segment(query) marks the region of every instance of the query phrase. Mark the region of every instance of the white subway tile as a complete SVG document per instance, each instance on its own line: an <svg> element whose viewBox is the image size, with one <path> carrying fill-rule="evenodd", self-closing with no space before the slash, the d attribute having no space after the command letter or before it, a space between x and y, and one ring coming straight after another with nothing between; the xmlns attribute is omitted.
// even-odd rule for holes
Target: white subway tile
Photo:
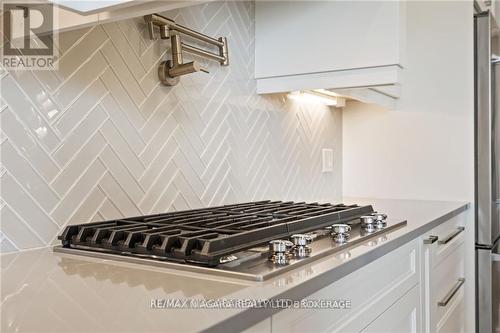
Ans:
<svg viewBox="0 0 500 333"><path fill-rule="evenodd" d="M25 93L29 97L32 104L37 107L43 117L50 122L52 120L59 115L61 111L49 92L46 89L38 80L34 75L32 71L24 70L17 71L12 71L11 74Z"/></svg>
<svg viewBox="0 0 500 333"><path fill-rule="evenodd" d="M25 191L30 193L43 209L48 212L56 205L60 198L56 194L37 172L15 149L7 139L0 145L0 153L2 164L7 170L23 187Z"/></svg>
<svg viewBox="0 0 500 333"><path fill-rule="evenodd" d="M109 120L104 123L100 130L102 134L106 140L120 158L126 164L127 168L136 179L137 179L141 176L145 169L144 165L142 163L136 154L132 150L128 144L124 139L110 120Z"/></svg>
<svg viewBox="0 0 500 333"><path fill-rule="evenodd" d="M8 238L9 237L5 236L0 230L0 253L4 253L15 252L19 250Z"/></svg>
<svg viewBox="0 0 500 333"><path fill-rule="evenodd" d="M148 144L140 155L140 159L142 160L145 165L149 165L155 158L166 142L174 133L178 125L172 115L162 121L161 126L156 132L154 136Z"/></svg>
<svg viewBox="0 0 500 333"><path fill-rule="evenodd" d="M92 190L98 185L101 178L107 170L99 160L94 160L70 190L63 198L51 214L52 218L61 226L63 226L70 221L69 219L75 212L86 198L87 196L92 194Z"/></svg>
<svg viewBox="0 0 500 333"><path fill-rule="evenodd" d="M148 163L148 167L140 179L140 182L145 190L148 191L153 184L158 175L172 157L177 150L178 149L174 139L170 137L165 143L158 151L158 153L152 162Z"/></svg>
<svg viewBox="0 0 500 333"><path fill-rule="evenodd" d="M168 197L168 194L164 194L165 191L170 192L172 187L168 184L172 183L174 177L177 171L175 170L177 169L173 161L169 161L162 165L162 169L158 170L153 174L150 174L155 177L154 182L152 181L150 182L151 186L148 190L144 197L139 206L143 212L152 212L155 204L158 200L165 200L164 196Z"/></svg>
<svg viewBox="0 0 500 333"><path fill-rule="evenodd" d="M123 217L123 215L116 207L111 201L109 198L106 198L100 207L98 211L98 212L103 218L105 220L117 219L118 218ZM138 212L129 216L135 215L140 214ZM102 180L105 181L105 179Z"/></svg>
<svg viewBox="0 0 500 333"><path fill-rule="evenodd" d="M119 27L119 22L115 23L116 22L103 25L104 29L109 36L112 43L120 55L123 59L127 67L134 76L136 80L139 80L145 73L143 66L138 59L137 50L137 45L131 45L124 34Z"/></svg>
<svg viewBox="0 0 500 333"><path fill-rule="evenodd" d="M88 34L84 35L82 39L72 48L63 54L58 63L59 68L58 69L57 74L63 82L67 79L90 58L92 54L96 52L108 39L101 26L95 26Z"/></svg>
<svg viewBox="0 0 500 333"><path fill-rule="evenodd" d="M72 30L62 33L59 34L58 42L58 46L60 51L63 55L74 45L79 42L80 39L92 29L92 27L86 27L80 29Z"/></svg>
<svg viewBox="0 0 500 333"><path fill-rule="evenodd" d="M78 98L93 81L95 81L98 76L108 66L101 53L97 52L75 72L71 79L64 82L54 95L54 97L63 108L66 108ZM84 95L80 98L92 98L92 96L86 96Z"/></svg>
<svg viewBox="0 0 500 333"><path fill-rule="evenodd" d="M122 216L134 216L141 215L141 212L134 202L123 189L118 183L116 179L109 173L105 173L107 174L101 179L100 186L106 194L108 198L119 211ZM104 212L103 213L104 216L108 216Z"/></svg>
<svg viewBox="0 0 500 333"><path fill-rule="evenodd" d="M18 249L27 249L35 247L41 247L46 245L28 226L26 222L21 219L13 212L9 206L5 205L0 209L0 215L2 222L2 232L7 238L1 240L1 251L4 252L12 251ZM4 246L8 248L4 250Z"/></svg>
<svg viewBox="0 0 500 333"><path fill-rule="evenodd" d="M100 105L98 105L89 113L87 117L83 119L76 129L72 131L68 137L64 139L60 147L59 146L53 155L55 160L62 166L63 166L81 149L84 144L102 125L107 120L107 116Z"/></svg>
<svg viewBox="0 0 500 333"><path fill-rule="evenodd" d="M124 165L125 161L121 161L117 154L109 146L105 148L100 157L105 165L109 171L118 182L132 200L134 202L140 202L140 201L144 195L144 191L143 190L136 179L132 175L125 164Z"/></svg>
<svg viewBox="0 0 500 333"><path fill-rule="evenodd" d="M76 100L62 115L54 124L61 134L62 137L66 137L82 119L86 115L92 110L93 110L107 92L107 90L99 79L96 79L83 93L81 97Z"/></svg>
<svg viewBox="0 0 500 333"><path fill-rule="evenodd" d="M115 126L120 132L136 154L138 154L145 148L145 143L134 124L131 122L123 111L118 105L114 98L110 95L107 95L103 100L101 105L102 105L104 109L112 120Z"/></svg>
<svg viewBox="0 0 500 333"><path fill-rule="evenodd" d="M147 143L150 141L162 124L164 119L166 119L175 109L179 107L178 103L175 99L172 102L170 98L157 105L155 109L149 117L147 121L140 131L141 135Z"/></svg>
<svg viewBox="0 0 500 333"><path fill-rule="evenodd" d="M101 50L111 67L114 73L121 83L121 87L117 85L107 87L117 94L121 93L118 100L121 104L121 100L124 99L124 103L129 101L131 99L135 105L139 105L145 100L145 95L139 86L138 81L130 71L128 66L132 66L135 64L126 64L120 56L114 46L110 43L101 48ZM127 93L122 91L123 87Z"/></svg>
<svg viewBox="0 0 500 333"><path fill-rule="evenodd" d="M16 181L12 177L9 173L5 173L0 179L1 192L3 200L36 232L44 244L48 244L59 231L59 227L51 217L45 212L40 207ZM10 235L9 238L13 239Z"/></svg>
<svg viewBox="0 0 500 333"><path fill-rule="evenodd" d="M59 142L59 138L44 118L39 113L35 107L17 85L11 76L8 75L1 79L0 83L2 99L9 105L9 107L24 124L29 129L30 133L36 137L39 142L50 150L54 149Z"/></svg>
<svg viewBox="0 0 500 333"><path fill-rule="evenodd" d="M90 222L94 215L96 214L106 198L105 195L99 187L95 187L83 202L81 205L70 218L68 224L77 224Z"/></svg>
<svg viewBox="0 0 500 333"><path fill-rule="evenodd" d="M51 185L56 192L61 196L62 196L69 190L88 167L91 162L95 160L105 147L106 141L100 132L96 132L91 138L76 154L68 163L59 175L54 180Z"/></svg>
<svg viewBox="0 0 500 333"><path fill-rule="evenodd" d="M181 150L177 150L174 156L174 161L178 168L180 172L187 181L187 183L181 183L184 184L188 184L191 186L179 188L181 192L197 193L195 194L199 196L197 197L201 197L205 187L203 183L201 182L199 174L195 171L190 163L186 158Z"/></svg>
<svg viewBox="0 0 500 333"><path fill-rule="evenodd" d="M2 130L11 142L26 159L36 168L46 181L50 181L55 177L59 170L58 166L56 164L44 150L39 146L37 138L33 136L27 128L23 127L23 125L15 115L7 108L0 113L0 121Z"/></svg>
<svg viewBox="0 0 500 333"><path fill-rule="evenodd" d="M115 73L112 69L108 69L101 75L101 79L107 88L114 99L115 103L120 107L121 111L135 126L140 127L144 124L145 120L144 116L140 112L138 108L119 80Z"/></svg>

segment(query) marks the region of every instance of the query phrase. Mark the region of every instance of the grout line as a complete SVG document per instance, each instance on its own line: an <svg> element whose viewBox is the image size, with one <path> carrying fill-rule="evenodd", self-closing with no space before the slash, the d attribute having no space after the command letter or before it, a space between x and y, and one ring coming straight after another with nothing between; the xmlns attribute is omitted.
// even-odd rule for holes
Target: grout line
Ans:
<svg viewBox="0 0 500 333"><path fill-rule="evenodd" d="M108 171L104 174L108 174L114 181L125 195L130 201L133 205L138 211L139 213L143 213L139 206L137 204L130 196L128 193L123 187L118 180L114 177L112 171L111 173L109 169L106 170ZM106 165L103 160L99 157L98 157L101 162L105 167ZM110 195L106 192L105 192L108 197ZM123 212L119 211L123 214L124 216Z"/></svg>
<svg viewBox="0 0 500 333"><path fill-rule="evenodd" d="M8 141L8 142L12 147L17 154L21 156L19 157L26 162L31 169L44 183L52 193L53 194L54 194L56 198L60 200L60 196L50 185L52 181L48 181L32 163L31 161L26 158L22 152L6 134L6 138L1 142L2 145ZM28 188L27 190L23 185L22 188L27 192L28 192ZM7 168L4 163L2 165L7 171ZM11 178L16 178L12 173L11 174Z"/></svg>
<svg viewBox="0 0 500 333"><path fill-rule="evenodd" d="M129 117L125 114L125 118L129 124L133 127L137 135L141 140L141 141L146 147L147 143L144 140L140 131L136 128L134 124ZM124 113L125 113L123 109L117 102L116 99L111 92L109 92L109 96L113 101L117 107L118 111ZM111 112L102 104L101 106L103 110L104 110L111 120L116 128L119 129L119 126L117 126L113 120L113 119L110 114ZM132 149L133 153L139 156L141 154L136 154L134 149ZM117 131L120 132L119 130Z"/></svg>
<svg viewBox="0 0 500 333"><path fill-rule="evenodd" d="M131 179L133 179L133 180L143 192L145 194L146 191L136 178L132 173L130 169L129 169L124 161L120 159L120 155L113 147L111 143L110 145L109 141L107 146L116 156L127 172ZM105 139L106 137L102 131L102 128L101 127L98 131ZM106 163L103 164L106 165Z"/></svg>
<svg viewBox="0 0 500 333"><path fill-rule="evenodd" d="M86 173L93 165L99 158L99 156L96 156L87 167L77 178L75 181L63 195L58 203L50 212L50 214L53 214L60 205L64 203L67 197L77 184L86 174ZM92 137L92 136L87 140L88 143ZM102 149L104 150L107 145Z"/></svg>
<svg viewBox="0 0 500 333"><path fill-rule="evenodd" d="M160 109L167 100L167 99L171 98L174 90L169 90L168 92L153 110L153 111L150 115L146 120L144 124L139 130L141 132L146 127L148 123L152 118L152 117L158 113ZM152 90L151 93L140 106L140 109L144 105L148 98L153 94L155 89L159 86L160 82L158 80L158 82ZM174 107L175 108L180 103L177 99L177 102ZM143 112L140 110L141 114Z"/></svg>
<svg viewBox="0 0 500 333"><path fill-rule="evenodd" d="M177 153L178 148L176 148L174 152L170 158L166 161L164 165L158 173L154 179L152 183L146 191L145 195L141 201L140 200L139 205L143 203L148 193L151 189L157 182L160 177L161 177L163 173L166 169L169 164L171 163L175 165L174 158L175 153ZM163 193L164 189L162 192Z"/></svg>
<svg viewBox="0 0 500 333"><path fill-rule="evenodd" d="M106 172L104 172L99 178L96 183L92 188L85 196L86 197L82 198L80 203L73 211L67 220L60 228L61 231L66 228L75 214L85 203L93 193L93 192L97 187L99 190L99 184L103 177L105 176ZM59 235L55 235L52 239L50 243L50 244L54 243L54 242L58 236ZM87 169L93 164L96 159L97 161L97 156L95 160L90 163L88 168ZM103 200L103 202L106 198L106 197L105 195ZM99 206L99 208L102 204L102 202ZM83 172L82 175L84 174Z"/></svg>
<svg viewBox="0 0 500 333"><path fill-rule="evenodd" d="M77 124L75 124L68 134L63 138L60 143L51 153L51 155L55 154L58 150L62 148L65 143L67 143L68 139L71 135L75 133L76 129L77 129L87 120L91 113L97 109L100 105L101 104L97 104L92 108L91 108ZM83 142L82 147L88 143L92 137L99 129L99 127L92 132L90 134L87 139ZM61 171L57 174L59 175L72 159L75 154L73 154L70 159L60 166ZM109 117L109 114L106 113L107 118L104 119L104 123ZM102 97L104 98L107 94L106 94Z"/></svg>
<svg viewBox="0 0 500 333"><path fill-rule="evenodd" d="M151 207L151 211L156 211L158 205L162 199L167 190L171 190L168 188L173 185L177 192L175 196L171 201L169 204L169 206L173 205L173 203L178 194L180 194L180 193L179 189L175 186L175 179L179 173L179 172L180 171L176 170L171 178L168 183L158 197L154 202ZM175 161L174 164L175 166Z"/></svg>
<svg viewBox="0 0 500 333"><path fill-rule="evenodd" d="M60 91L63 86L74 77L79 70L93 59L94 56L99 53L103 46L104 47L109 41L109 39L105 41L93 52L71 73L67 78L58 85L52 92L52 94L55 94ZM109 66L109 62L105 61L108 66ZM57 73L59 71L53 71ZM102 57L102 52L101 55ZM71 102L70 105L72 104Z"/></svg>
<svg viewBox="0 0 500 333"><path fill-rule="evenodd" d="M162 122L158 128L153 134L149 140L148 142L145 142L145 146L143 150L138 154L138 157L142 157L142 156L145 152L150 144L152 144L153 141L157 135L158 135L165 125L170 119L170 113ZM171 133L168 137L166 141L168 141L175 131L177 130L178 126L180 126L178 122L176 122L175 126ZM153 157L152 162L158 156L159 152ZM160 150L162 149L164 145L160 148Z"/></svg>
<svg viewBox="0 0 500 333"><path fill-rule="evenodd" d="M70 101L70 102L67 106L63 108L61 104L61 111L59 115L52 120L52 125L56 125L68 110L76 104L83 96L83 95L87 93L90 88L95 82L99 80L100 75L109 67L107 65L104 70L96 76L96 78L90 82L87 86L82 89L81 93L78 94L74 100ZM98 99L98 101L90 108L92 109L98 104L99 104L106 95L109 92L106 90L102 97ZM88 114L89 112L85 113Z"/></svg>
<svg viewBox="0 0 500 333"><path fill-rule="evenodd" d="M79 153L86 147L98 132L102 135L98 128L93 132L83 144L79 151L72 156L60 171L49 184L52 187L55 181L66 171L68 166L77 158ZM68 193L74 186L78 181L92 165L100 154L102 153L107 146L106 142L96 156L88 165L77 178L73 184L62 194L62 197L65 198ZM104 120L107 121L108 117Z"/></svg>
<svg viewBox="0 0 500 333"><path fill-rule="evenodd" d="M33 229L29 223L16 212L8 203L4 201L4 206L8 207L13 214L26 226L28 230L32 232L35 236L42 244L46 244L46 243L38 233L37 231ZM17 182L14 177L11 176L12 179L17 183Z"/></svg>
<svg viewBox="0 0 500 333"><path fill-rule="evenodd" d="M15 243L15 242L10 239L5 233L6 232L0 231L0 244L5 240L7 240L15 249L15 251L10 251L13 252L18 252L20 249L18 247ZM0 210L5 206L5 202L0 208ZM7 252L5 253L9 253L11 252Z"/></svg>
<svg viewBox="0 0 500 333"><path fill-rule="evenodd" d="M125 114L125 116L128 121L135 129L141 139L141 140L145 145L145 143L136 127L135 128L134 122L130 118L129 113L124 110L122 106L118 103L117 98L114 96L113 91L102 79L101 75L105 72L103 71L99 76L101 80L104 85L108 90L110 92L110 96L111 96L118 109ZM107 67L109 68L114 76L118 82L119 85L121 85L125 92L129 97L131 100L132 104L136 107L137 111L144 122L146 122L146 120L137 106L129 94L116 74L111 66Z"/></svg>
<svg viewBox="0 0 500 333"><path fill-rule="evenodd" d="M119 52L119 48L118 47L113 41L113 39L109 33L104 29L103 29L106 35L108 36L112 46L118 55L118 56L122 61L124 65L127 69L130 75L137 84L138 88L139 86L139 91L144 95L144 99L143 100L140 104L142 104L146 98L146 93L142 90L141 85L139 81L135 76L133 72L128 64L127 60L123 57L121 52ZM131 99L136 106L138 109L138 107L134 100L130 95L128 91L120 78L115 70L113 65L111 65L111 62L101 50L101 53L110 65L112 70L115 74L115 75L127 94Z"/></svg>
<svg viewBox="0 0 500 333"><path fill-rule="evenodd" d="M106 198L106 200L122 215L120 216L125 216L125 215L114 202L103 187L102 186L101 184L98 184L99 189L105 194ZM106 174L111 176L108 170L106 173ZM106 202L105 200L99 209L99 211L102 207L105 201Z"/></svg>
<svg viewBox="0 0 500 333"><path fill-rule="evenodd" d="M114 127L119 137L120 137L127 147L137 159L139 161L140 165L144 167L144 169L146 169L146 165L144 163L134 151L130 144L119 130L117 125L109 115L109 113L106 109L105 111L108 115L108 120L107 118L106 122L111 122L113 127ZM99 130L104 137L106 138L106 136L102 130L102 127L106 124L103 121L102 125ZM142 136L140 132L138 134ZM120 155L116 152L118 156ZM103 105L102 108L104 108ZM112 150L115 151L115 149Z"/></svg>

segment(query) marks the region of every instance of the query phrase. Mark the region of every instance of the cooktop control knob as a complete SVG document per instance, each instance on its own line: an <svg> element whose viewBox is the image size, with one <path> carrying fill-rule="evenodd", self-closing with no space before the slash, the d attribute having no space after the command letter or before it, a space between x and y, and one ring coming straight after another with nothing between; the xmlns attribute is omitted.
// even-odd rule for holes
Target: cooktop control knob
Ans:
<svg viewBox="0 0 500 333"><path fill-rule="evenodd" d="M313 237L311 235L303 234L295 234L291 236L292 243L294 244L293 251L292 251L295 256L299 258L303 258L309 256L312 250L308 245L312 242Z"/></svg>
<svg viewBox="0 0 500 333"><path fill-rule="evenodd" d="M382 213L375 212L375 213L370 214L375 218L376 222L376 227L380 229L385 227L386 225L386 223L387 215Z"/></svg>
<svg viewBox="0 0 500 333"><path fill-rule="evenodd" d="M269 242L269 252L268 259L275 264L280 265L284 265L288 264L292 256L290 252L294 244L292 242L285 240L274 240Z"/></svg>
<svg viewBox="0 0 500 333"><path fill-rule="evenodd" d="M377 222L376 217L372 215L367 215L369 216L361 216L360 218L361 222L361 226L366 232L370 233L375 231Z"/></svg>
<svg viewBox="0 0 500 333"><path fill-rule="evenodd" d="M345 224L335 224L331 226L332 233L331 233L334 238L334 241L339 244L341 244L346 243L350 236L349 232L350 232L351 228L349 225Z"/></svg>

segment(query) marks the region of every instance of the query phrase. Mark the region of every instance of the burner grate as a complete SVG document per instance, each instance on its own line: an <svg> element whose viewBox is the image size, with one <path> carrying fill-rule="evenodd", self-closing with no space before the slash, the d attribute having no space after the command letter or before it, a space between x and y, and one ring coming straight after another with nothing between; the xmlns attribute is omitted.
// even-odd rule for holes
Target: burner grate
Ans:
<svg viewBox="0 0 500 333"><path fill-rule="evenodd" d="M99 222L81 224L68 226L59 237L64 247L69 247L85 250L110 252L117 254L144 256L159 260L168 260L195 263L211 266L217 266L221 257L262 244L274 239L285 238L295 233L307 232L336 223L353 221L363 215L374 212L371 206L321 204L315 203L271 201L262 201L228 205L217 207L135 217Z"/></svg>

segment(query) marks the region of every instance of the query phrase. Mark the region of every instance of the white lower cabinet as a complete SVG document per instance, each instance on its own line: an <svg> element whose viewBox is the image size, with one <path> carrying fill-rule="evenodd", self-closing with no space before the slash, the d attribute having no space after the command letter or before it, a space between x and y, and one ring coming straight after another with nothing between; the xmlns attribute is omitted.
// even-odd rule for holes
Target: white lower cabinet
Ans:
<svg viewBox="0 0 500 333"><path fill-rule="evenodd" d="M413 333L421 332L420 317L421 306L420 305L420 290L419 285L417 285L395 303L381 315L371 323L361 332L373 333L377 332L390 333L400 333L404 332Z"/></svg>
<svg viewBox="0 0 500 333"><path fill-rule="evenodd" d="M421 278L425 287L422 292L425 332L461 332L465 331L464 292L466 285L464 259L465 255L464 244L465 234L464 230L466 214L460 214L435 228L422 237L421 252L423 266Z"/></svg>
<svg viewBox="0 0 500 333"><path fill-rule="evenodd" d="M259 331L286 332L399 332L465 332L464 286L467 282L464 278L464 230L466 214L460 214L441 224L424 235L398 248L311 295L305 298L310 300L327 299L336 299L351 300L351 309L286 309L272 316L271 321L257 327Z"/></svg>
<svg viewBox="0 0 500 333"><path fill-rule="evenodd" d="M420 268L419 245L418 240L414 240L350 274L328 286L307 297L308 300L329 299L338 299L349 300L351 304L351 309L288 309L281 311L272 317L272 332L359 332L365 329L371 331L371 325L375 328L383 323L384 314L395 306L400 301L404 303L413 302L412 307L417 310L412 314L414 322L420 322L420 293L419 284ZM382 318L380 322L377 324L378 318ZM412 297L415 292L418 297Z"/></svg>

